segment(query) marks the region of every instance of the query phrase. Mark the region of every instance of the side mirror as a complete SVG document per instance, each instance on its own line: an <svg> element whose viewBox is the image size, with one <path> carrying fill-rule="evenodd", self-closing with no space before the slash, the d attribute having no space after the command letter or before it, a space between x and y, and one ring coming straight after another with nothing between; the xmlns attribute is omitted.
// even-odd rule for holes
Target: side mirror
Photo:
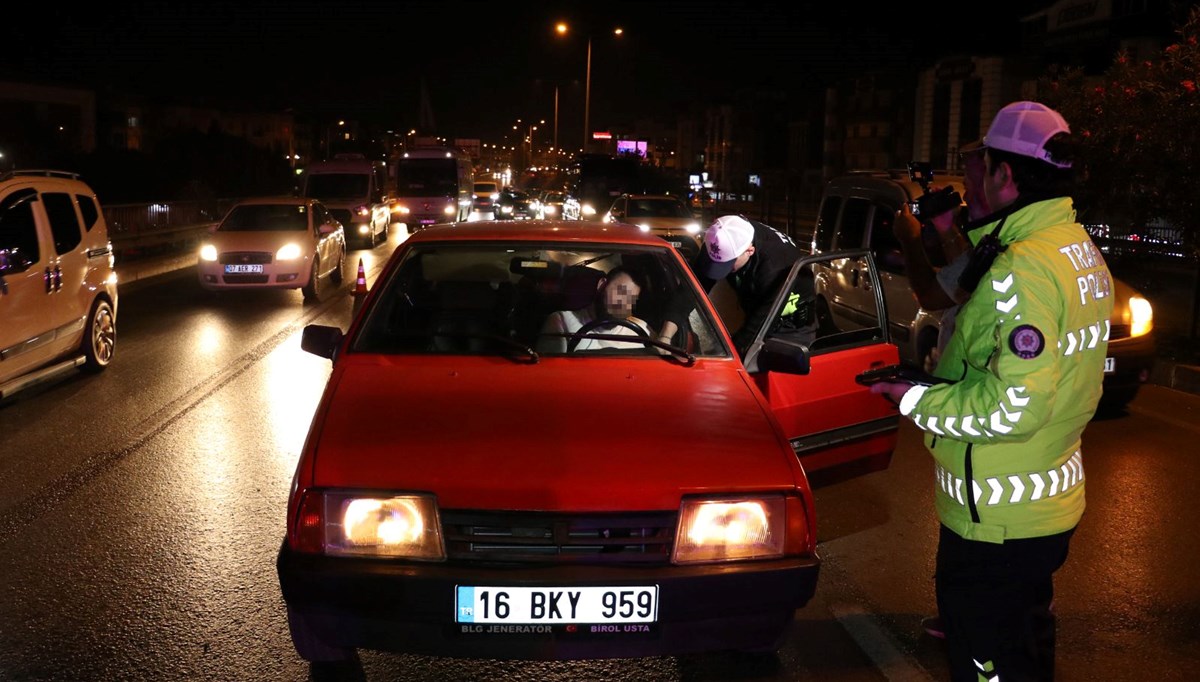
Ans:
<svg viewBox="0 0 1200 682"><path fill-rule="evenodd" d="M807 375L810 370L810 352L808 347L798 342L781 338L766 338L757 356L757 370L799 375Z"/></svg>
<svg viewBox="0 0 1200 682"><path fill-rule="evenodd" d="M343 338L343 331L337 327L318 325L307 325L302 332L301 346L304 351L332 360Z"/></svg>

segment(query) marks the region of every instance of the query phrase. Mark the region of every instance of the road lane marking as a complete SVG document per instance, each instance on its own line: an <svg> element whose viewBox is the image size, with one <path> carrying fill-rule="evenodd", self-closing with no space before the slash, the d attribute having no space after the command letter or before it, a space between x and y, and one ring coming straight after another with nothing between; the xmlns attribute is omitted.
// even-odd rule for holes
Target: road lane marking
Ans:
<svg viewBox="0 0 1200 682"><path fill-rule="evenodd" d="M927 671L904 654L897 643L885 629L878 624L872 614L857 606L846 604L831 604L829 608L832 614L889 682L930 682L934 679Z"/></svg>

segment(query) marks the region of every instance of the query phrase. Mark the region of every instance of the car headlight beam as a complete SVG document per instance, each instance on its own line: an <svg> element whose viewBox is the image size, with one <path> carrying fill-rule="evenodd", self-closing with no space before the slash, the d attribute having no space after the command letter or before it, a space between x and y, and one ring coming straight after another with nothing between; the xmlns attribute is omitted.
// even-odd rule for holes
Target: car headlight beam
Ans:
<svg viewBox="0 0 1200 682"><path fill-rule="evenodd" d="M786 503L784 496L757 496L751 497L712 499L686 499L681 506L679 525L677 531L672 561L677 564L733 561L782 557L785 549L787 520Z"/></svg>
<svg viewBox="0 0 1200 682"><path fill-rule="evenodd" d="M399 495L391 496L359 495L344 493L325 493L323 549L327 555L375 556L425 560L441 560L445 557L436 502L431 495Z"/></svg>
<svg viewBox="0 0 1200 682"><path fill-rule="evenodd" d="M218 258L218 253L216 247L212 244L203 244L200 250L199 255L201 260L209 262L215 262Z"/></svg>
<svg viewBox="0 0 1200 682"><path fill-rule="evenodd" d="M1142 336L1150 332L1153 326L1153 311L1151 303L1145 298L1136 295L1129 298L1128 305L1128 322L1130 326L1130 337Z"/></svg>
<svg viewBox="0 0 1200 682"><path fill-rule="evenodd" d="M277 261L286 261L295 260L301 257L301 250L300 246L294 243L289 243L279 248L275 256Z"/></svg>

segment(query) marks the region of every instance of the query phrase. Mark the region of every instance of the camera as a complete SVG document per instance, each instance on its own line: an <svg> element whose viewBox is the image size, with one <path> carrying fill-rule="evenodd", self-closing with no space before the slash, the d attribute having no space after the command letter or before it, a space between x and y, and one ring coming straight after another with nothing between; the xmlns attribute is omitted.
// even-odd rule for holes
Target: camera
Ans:
<svg viewBox="0 0 1200 682"><path fill-rule="evenodd" d="M962 205L962 199L959 193L950 186L931 192L929 187L934 175L931 163L911 161L908 165L910 179L919 184L924 193L914 201L909 203L912 214L922 221L949 211L956 210Z"/></svg>

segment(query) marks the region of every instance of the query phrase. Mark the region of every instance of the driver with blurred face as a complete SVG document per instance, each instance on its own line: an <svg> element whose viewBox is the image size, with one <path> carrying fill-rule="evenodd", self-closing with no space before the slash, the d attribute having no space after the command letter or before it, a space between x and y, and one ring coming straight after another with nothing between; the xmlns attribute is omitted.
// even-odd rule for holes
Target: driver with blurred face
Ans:
<svg viewBox="0 0 1200 682"><path fill-rule="evenodd" d="M616 267L598 282L595 300L592 304L578 310L564 310L551 313L543 325L538 341L538 352L566 353L569 336L595 320L610 320L592 328L589 334L608 335L638 336L630 324L641 328L647 337L654 337L646 322L634 316L633 312L645 283L639 273L622 267ZM584 351L612 348L646 348L645 344L638 342L626 342L603 339L586 336L580 340L574 350Z"/></svg>

